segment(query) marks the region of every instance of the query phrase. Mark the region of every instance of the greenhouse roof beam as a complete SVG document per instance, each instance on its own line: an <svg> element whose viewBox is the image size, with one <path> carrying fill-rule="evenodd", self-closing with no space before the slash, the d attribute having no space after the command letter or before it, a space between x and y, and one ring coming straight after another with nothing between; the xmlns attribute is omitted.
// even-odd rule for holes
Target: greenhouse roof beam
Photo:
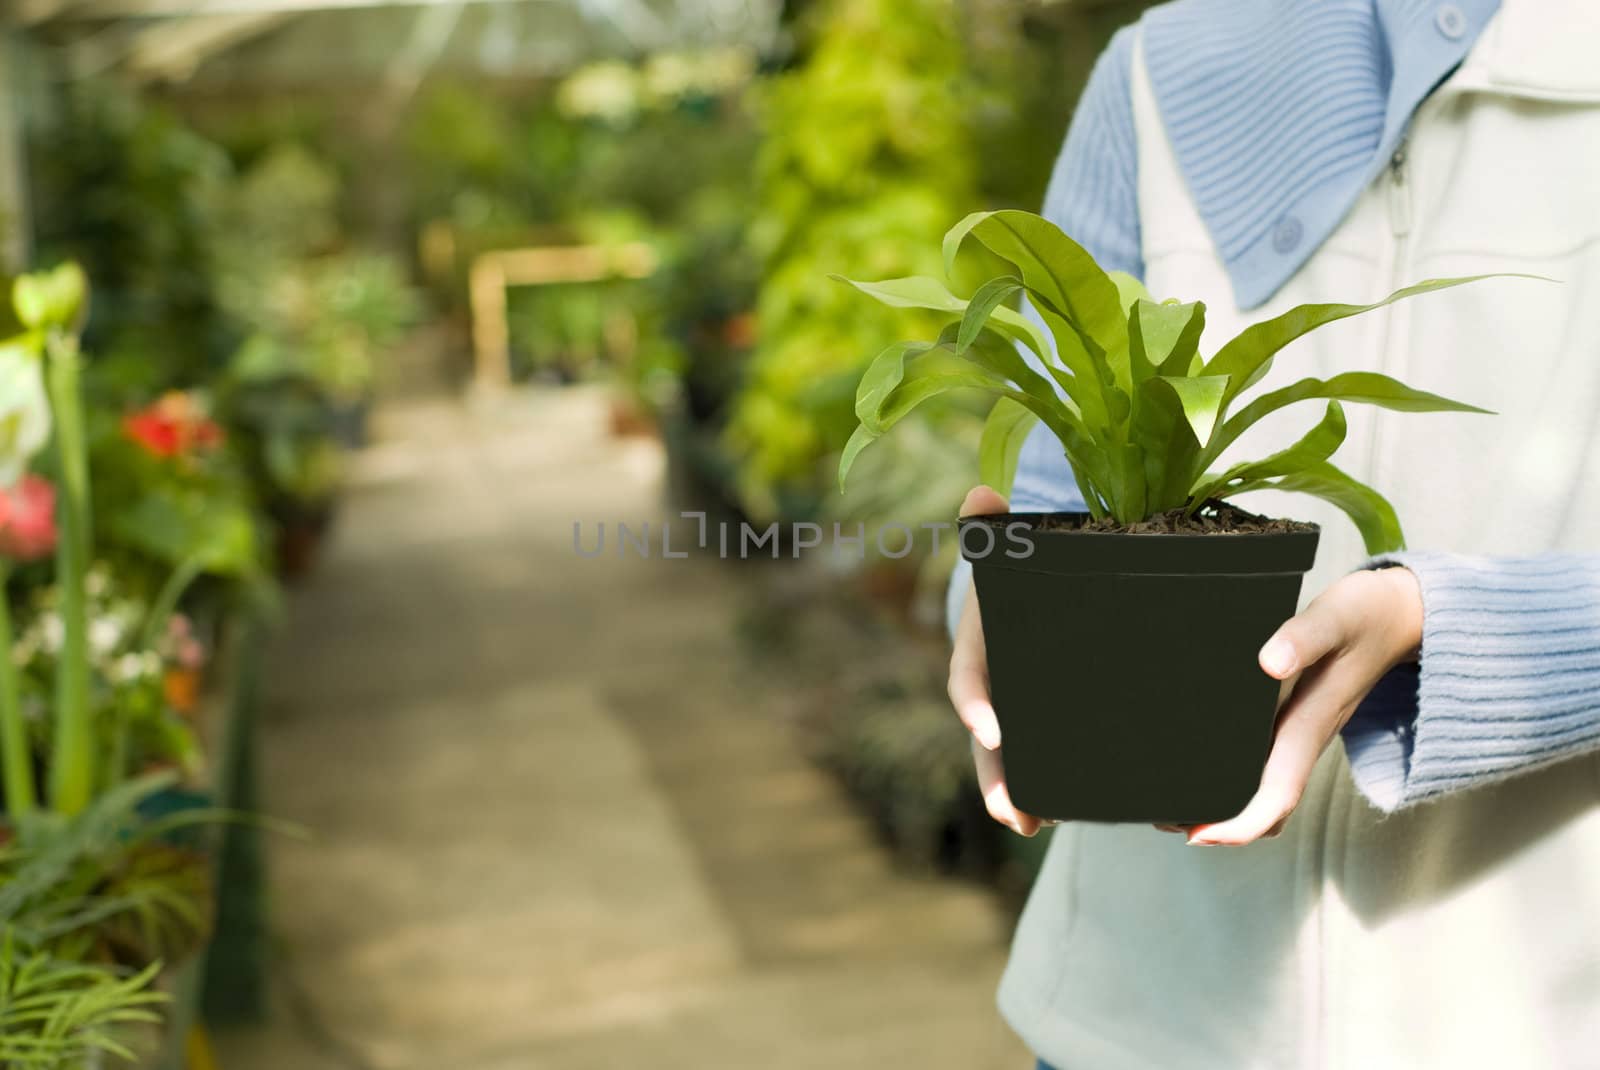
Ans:
<svg viewBox="0 0 1600 1070"><path fill-rule="evenodd" d="M767 50L777 34L779 0L26 0L28 17L55 29L79 78L115 68L140 79L231 87L335 86L377 80L403 98L432 70L507 78L550 77L570 70L587 59L734 46ZM0 1L9 16L19 9Z"/></svg>
<svg viewBox="0 0 1600 1070"><path fill-rule="evenodd" d="M239 44L271 29L294 16L293 12L264 12L199 16L158 24L137 34L129 47L126 60L127 68L134 76L174 81L186 80L206 57Z"/></svg>
<svg viewBox="0 0 1600 1070"><path fill-rule="evenodd" d="M63 3L67 5L55 14L58 18L91 19L295 13L367 8L420 7L474 3L534 2L569 6L572 0L33 0L42 3Z"/></svg>
<svg viewBox="0 0 1600 1070"><path fill-rule="evenodd" d="M21 25L26 26L37 24L71 13L74 8L82 7L84 0L16 0L9 13L10 18ZM0 14L0 23L4 22L7 16Z"/></svg>
<svg viewBox="0 0 1600 1070"><path fill-rule="evenodd" d="M669 39L671 35L661 16L640 0L577 0L577 8L586 18L607 20L625 37L639 47L651 47Z"/></svg>

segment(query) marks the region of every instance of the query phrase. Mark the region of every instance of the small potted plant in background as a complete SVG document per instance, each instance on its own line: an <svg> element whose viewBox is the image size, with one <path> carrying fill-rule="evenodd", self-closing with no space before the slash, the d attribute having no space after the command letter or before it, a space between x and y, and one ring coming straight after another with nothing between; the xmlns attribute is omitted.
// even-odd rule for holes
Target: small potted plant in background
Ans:
<svg viewBox="0 0 1600 1070"><path fill-rule="evenodd" d="M276 527L276 556L280 577L289 580L303 579L310 572L333 521L344 458L333 431L336 417L327 394L316 380L295 370L293 354L268 335L257 335L248 340L236 356L219 390L218 402L241 444L241 452L253 483L261 489L264 507Z"/></svg>
<svg viewBox="0 0 1600 1070"><path fill-rule="evenodd" d="M947 273L969 236L1015 268L961 300L937 279L920 277L850 284L888 305L934 309L955 318L936 341L896 343L873 359L856 393L857 429L840 458L840 485L859 453L925 400L955 389L979 389L998 397L982 431L979 463L985 482L1007 494L1024 439L1042 421L1060 442L1088 509L1085 513L1009 514L962 520L962 554L972 561L1010 795L1020 809L1045 818L1186 823L1220 820L1241 810L1257 786L1270 744L1279 685L1256 666L1257 648L1293 611L1319 536L1315 525L1257 517L1226 503L1228 497L1263 488L1310 493L1339 507L1357 525L1371 554L1404 545L1396 512L1381 495L1329 463L1346 434L1343 401L1411 412L1485 412L1372 373L1353 370L1327 379L1307 378L1242 402L1284 346L1318 327L1405 298L1474 280L1436 279L1400 290L1373 305L1307 304L1248 328L1206 359L1200 352L1204 304L1153 300L1135 278L1104 272L1088 253L1055 226L1030 212L974 213L947 233L944 248ZM1220 455L1259 419L1292 403L1325 400L1323 418L1293 445L1266 457L1212 470ZM1025 294L1040 322L1006 305Z"/></svg>
<svg viewBox="0 0 1600 1070"><path fill-rule="evenodd" d="M347 251L307 265L304 270L305 308L301 347L301 366L323 386L332 407L333 429L340 445L357 449L368 444L370 415L378 360L400 343L409 328L420 319L420 302L398 263L391 256Z"/></svg>

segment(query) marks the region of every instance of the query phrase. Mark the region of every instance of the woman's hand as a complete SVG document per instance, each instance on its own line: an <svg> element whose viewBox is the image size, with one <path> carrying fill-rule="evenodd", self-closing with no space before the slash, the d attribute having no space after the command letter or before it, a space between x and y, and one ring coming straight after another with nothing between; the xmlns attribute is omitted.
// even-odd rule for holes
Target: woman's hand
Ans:
<svg viewBox="0 0 1600 1070"><path fill-rule="evenodd" d="M1034 836L1041 824L1040 819L1020 811L1011 802L1004 780L1000 751L1000 732L990 698L986 651L975 590L969 582L962 611L956 630L948 683L948 693L958 715L972 734L972 750L979 785L989 814L997 821L1025 836ZM978 486L967 495L960 509L960 516L996 514L1008 510L1006 499L987 486Z"/></svg>
<svg viewBox="0 0 1600 1070"><path fill-rule="evenodd" d="M1189 828L1188 843L1202 845L1242 845L1279 832L1301 798L1315 763L1377 681L1397 664L1415 656L1422 638L1423 608L1418 581L1409 570L1398 567L1352 573L1333 584L1301 613L1285 623L1261 649L1258 662L1268 675L1285 683L1273 742L1258 791L1240 814L1228 820Z"/></svg>

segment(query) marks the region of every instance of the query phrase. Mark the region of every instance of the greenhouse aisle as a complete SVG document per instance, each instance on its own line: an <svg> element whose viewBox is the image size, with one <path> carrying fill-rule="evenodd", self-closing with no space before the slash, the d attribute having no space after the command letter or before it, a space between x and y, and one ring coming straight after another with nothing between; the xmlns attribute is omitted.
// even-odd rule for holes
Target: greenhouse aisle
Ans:
<svg viewBox="0 0 1600 1070"><path fill-rule="evenodd" d="M990 894L970 885L901 875L833 780L806 760L754 670L743 665L734 623L748 594L735 568L707 560L580 559L572 550L573 520L644 520L660 509L663 459L651 440L610 438L603 393L574 389L526 394L489 408L424 398L379 411L377 443L358 458L344 509L315 579L294 594L271 661L263 734L263 784L267 809L314 830L310 840L274 839L270 855L277 996L269 1024L216 1036L221 1070L571 1070L773 1068L1003 1070L1029 1063L992 1008L1006 925Z"/></svg>

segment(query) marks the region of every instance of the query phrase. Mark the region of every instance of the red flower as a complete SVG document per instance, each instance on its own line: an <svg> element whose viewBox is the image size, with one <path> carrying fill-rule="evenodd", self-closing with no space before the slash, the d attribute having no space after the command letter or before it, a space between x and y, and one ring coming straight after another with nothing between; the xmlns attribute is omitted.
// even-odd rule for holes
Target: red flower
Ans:
<svg viewBox="0 0 1600 1070"><path fill-rule="evenodd" d="M39 476L26 474L14 486L0 490L0 554L19 562L36 560L50 554L55 548L57 537L55 522L55 493L53 485Z"/></svg>
<svg viewBox="0 0 1600 1070"><path fill-rule="evenodd" d="M151 411L145 410L125 416L123 427L125 434L152 454L159 457L171 457L179 451L179 431L176 425Z"/></svg>
<svg viewBox="0 0 1600 1070"><path fill-rule="evenodd" d="M156 457L166 458L189 455L196 450L214 448L221 444L224 433L219 425L205 416L201 408L189 394L172 390L152 404L125 417L123 423L124 434Z"/></svg>

